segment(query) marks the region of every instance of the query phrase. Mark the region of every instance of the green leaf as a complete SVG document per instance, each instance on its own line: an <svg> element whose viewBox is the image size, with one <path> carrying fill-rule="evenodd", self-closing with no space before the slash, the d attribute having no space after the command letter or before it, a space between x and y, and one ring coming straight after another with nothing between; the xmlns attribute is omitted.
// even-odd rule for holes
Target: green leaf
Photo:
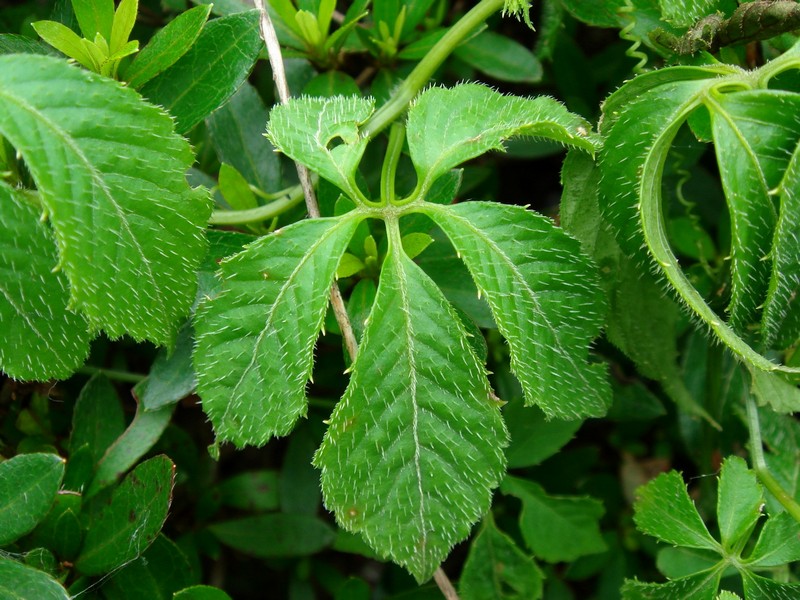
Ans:
<svg viewBox="0 0 800 600"><path fill-rule="evenodd" d="M192 354L194 346L193 328L188 323L179 330L174 348L171 353L163 348L159 351L150 369L148 377L134 387L134 395L147 411L157 411L164 407L175 404L193 392L196 386L195 375L192 362Z"/></svg>
<svg viewBox="0 0 800 600"><path fill-rule="evenodd" d="M51 378L66 378L84 362L89 352L90 335L83 317L69 309L69 285L63 273L52 271L59 262L51 228L39 219L39 210L27 201L24 194L0 183L0 324L0 369L13 378L21 380L47 380Z"/></svg>
<svg viewBox="0 0 800 600"><path fill-rule="evenodd" d="M71 0L72 7L84 38L94 40L98 33L107 40L111 39L111 34L114 17L114 0Z"/></svg>
<svg viewBox="0 0 800 600"><path fill-rule="evenodd" d="M497 528L490 512L485 519L480 531L473 541L459 581L460 596L465 600L536 600L542 597L542 592L544 575L533 560L520 549L510 537Z"/></svg>
<svg viewBox="0 0 800 600"><path fill-rule="evenodd" d="M503 414L509 430L511 441L506 453L509 468L513 469L537 465L547 458L555 454L570 441L583 422L582 420L548 420L543 412L536 407L525 407L520 399L514 399L503 407Z"/></svg>
<svg viewBox="0 0 800 600"><path fill-rule="evenodd" d="M81 552L75 563L76 569L86 575L96 575L111 571L121 565L140 556L156 538L166 518L172 495L175 470L173 463L165 456L161 455L150 459L138 465L114 491L108 503L103 505L90 523Z"/></svg>
<svg viewBox="0 0 800 600"><path fill-rule="evenodd" d="M723 591L717 596L716 600L741 600L740 596L732 592L728 591Z"/></svg>
<svg viewBox="0 0 800 600"><path fill-rule="evenodd" d="M175 593L172 600L231 600L230 596L221 590L210 586L202 585L198 585L187 588Z"/></svg>
<svg viewBox="0 0 800 600"><path fill-rule="evenodd" d="M366 267L364 264L358 257L348 253L344 253L342 256L337 268L336 277L339 278L345 278L354 275Z"/></svg>
<svg viewBox="0 0 800 600"><path fill-rule="evenodd" d="M479 297L476 287L466 267L450 243L446 236L438 227L431 234L435 242L424 253L417 258L416 262L437 285L450 303L470 317L479 327L490 329L497 329L485 297Z"/></svg>
<svg viewBox="0 0 800 600"><path fill-rule="evenodd" d="M5 33L0 33L0 54L14 54L19 53L40 54L57 56L58 54L52 47L41 41L36 40L24 35Z"/></svg>
<svg viewBox="0 0 800 600"><path fill-rule="evenodd" d="M114 483L133 465L152 448L168 425L175 405L167 405L157 410L149 411L139 401L134 419L122 435L116 439L104 454L96 467L94 476L89 486L84 492L84 498L90 498L104 488Z"/></svg>
<svg viewBox="0 0 800 600"><path fill-rule="evenodd" d="M471 66L492 78L501 81L527 83L537 83L542 80L543 72L542 65L537 58L529 49L510 38L491 31L484 31L455 49L453 54Z"/></svg>
<svg viewBox="0 0 800 600"><path fill-rule="evenodd" d="M6 545L29 533L46 516L54 501L64 474L64 460L57 455L36 453L19 455L0 463L0 546Z"/></svg>
<svg viewBox="0 0 800 600"><path fill-rule="evenodd" d="M281 186L281 167L279 158L271 144L264 137L262 133L268 118L268 111L256 89L246 81L231 99L207 118L206 122L215 149L220 160L235 167L249 183L264 191L275 191Z"/></svg>
<svg viewBox="0 0 800 600"><path fill-rule="evenodd" d="M536 404L550 417L569 419L604 415L610 402L610 390L603 365L587 365L588 345L599 332L603 319L604 299L595 267L581 254L578 242L568 236L548 219L516 206L479 202L468 202L449 207L427 204L420 211L429 216L443 229L466 264L481 293L485 294L500 332L509 341L512 369L522 385L527 405Z"/></svg>
<svg viewBox="0 0 800 600"><path fill-rule="evenodd" d="M744 590L746 600L793 600L800 596L800 584L794 583L786 583L780 582L757 575L748 571L743 571L742 575L744 582Z"/></svg>
<svg viewBox="0 0 800 600"><path fill-rule="evenodd" d="M639 214L640 191L642 167L651 158L655 144L670 144L677 127L699 101L698 96L711 84L706 80L717 73L708 68L692 67L676 67L639 76L610 96L605 103L601 131L607 137L599 157L602 174L600 185L601 209L608 220L622 249L629 255L641 257L643 240Z"/></svg>
<svg viewBox="0 0 800 600"><path fill-rule="evenodd" d="M718 552L722 551L718 542L712 538L689 496L681 475L674 470L660 475L639 489L634 507L635 513L634 519L639 530L664 542L675 545L712 550Z"/></svg>
<svg viewBox="0 0 800 600"><path fill-rule="evenodd" d="M281 467L279 489L281 511L285 513L317 515L321 505L321 494L319 482L319 474L312 464L314 454L322 438L323 432L313 431L309 421L300 423L292 433L287 445Z"/></svg>
<svg viewBox="0 0 800 600"><path fill-rule="evenodd" d="M125 72L125 79L130 87L137 89L170 67L192 47L200 34L212 8L208 5L200 5L192 8L182 13L155 34L129 65Z"/></svg>
<svg viewBox="0 0 800 600"><path fill-rule="evenodd" d="M403 235L402 242L403 250L409 258L414 259L426 249L434 240L431 236L426 233L419 233L416 232Z"/></svg>
<svg viewBox="0 0 800 600"><path fill-rule="evenodd" d="M775 411L788 414L800 411L800 388L795 384L789 383L779 375L753 369L751 373L753 381L752 391L761 406L769 406Z"/></svg>
<svg viewBox="0 0 800 600"><path fill-rule="evenodd" d="M656 564L659 571L669 579L675 579L711 569L720 563L720 556L715 552L700 549L677 546L662 547L658 552Z"/></svg>
<svg viewBox="0 0 800 600"><path fill-rule="evenodd" d="M94 61L92 57L86 49L80 37L72 30L59 22L43 20L35 22L31 25L38 35L46 42L67 56L73 58L86 68L92 70L96 70Z"/></svg>
<svg viewBox="0 0 800 600"><path fill-rule="evenodd" d="M192 567L184 554L175 543L160 533L155 540L140 557L127 564L106 581L103 586L104 596L116 600L172 600L174 593L193 583Z"/></svg>
<svg viewBox="0 0 800 600"><path fill-rule="evenodd" d="M164 344L171 341L180 318L187 312L194 298L197 265L205 251L204 228L211 210L204 191L190 189L184 175L194 158L187 142L172 132L172 121L160 110L143 102L134 91L50 57L26 55L0 56L0 131L23 156L36 182L40 197L52 224L59 247L60 264L70 281L71 306L84 312L91 329L104 328L112 339L128 333L135 339Z"/></svg>
<svg viewBox="0 0 800 600"><path fill-rule="evenodd" d="M267 128L267 136L277 149L293 159L304 164L346 192L354 201L360 197L355 180L357 167L369 141L360 137L358 128L373 112L374 100L351 96L345 97L338 96L333 98L299 98L273 108Z"/></svg>
<svg viewBox="0 0 800 600"><path fill-rule="evenodd" d="M248 444L263 445L273 436L286 435L306 410L305 386L311 374L314 344L323 322L329 291L339 259L362 217L353 212L342 217L300 221L254 242L246 250L222 263L223 291L219 296L203 303L196 315L197 343L194 356L199 391L205 412L210 418L221 441L231 441L238 446Z"/></svg>
<svg viewBox="0 0 800 600"><path fill-rule="evenodd" d="M152 102L161 105L174 116L178 133L186 133L233 95L246 79L258 56L263 44L259 35L258 24L259 14L256 9L212 20L207 23L191 48L169 68L145 84L141 89L142 94Z"/></svg>
<svg viewBox="0 0 800 600"><path fill-rule="evenodd" d="M246 210L259 206L254 193L249 187L248 183L238 170L223 162L220 167L219 176L219 188L226 202L235 210Z"/></svg>
<svg viewBox="0 0 800 600"><path fill-rule="evenodd" d="M626 580L622 590L622 600L674 600L678 598L685 598L693 600L714 600L718 589L721 576L721 568L701 572L697 574L660 584L644 583L633 580Z"/></svg>
<svg viewBox="0 0 800 600"><path fill-rule="evenodd" d="M587 497L549 496L542 487L533 482L507 476L501 485L501 491L519 498L523 505L520 517L520 528L526 544L537 557L549 562L572 561L579 557L604 552L607 546L599 530L599 521L605 510L598 500Z"/></svg>
<svg viewBox="0 0 800 600"><path fill-rule="evenodd" d="M360 96L360 88L354 79L350 76L339 71L331 70L320 74L311 79L304 87L302 91L303 95L323 97L342 96Z"/></svg>
<svg viewBox="0 0 800 600"><path fill-rule="evenodd" d="M800 163L800 144L797 145L780 184L780 210L772 247L772 270L768 293L763 310L762 331L765 345L783 348L795 343L800 337L800 281L800 251L797 234L800 229Z"/></svg>
<svg viewBox="0 0 800 600"><path fill-rule="evenodd" d="M725 0L659 0L663 18L668 21L679 27L690 27L703 18L714 13L719 9L721 4L729 4L725 7L730 9L730 3ZM737 5L733 3L733 9Z"/></svg>
<svg viewBox="0 0 800 600"><path fill-rule="evenodd" d="M13 560L0 556L0 597L4 600L70 600L71 596L61 585L47 574L37 569L19 563Z"/></svg>
<svg viewBox="0 0 800 600"><path fill-rule="evenodd" d="M314 516L297 514L275 513L212 524L208 528L221 542L246 554L262 558L305 556L318 552L333 543L334 533L327 524Z"/></svg>
<svg viewBox="0 0 800 600"><path fill-rule="evenodd" d="M525 98L503 95L485 86L477 84L463 84L450 89L431 88L420 94L409 110L407 132L409 150L419 178L418 190L424 196L435 180L463 162L492 150L502 150L505 139L517 136L538 136L545 137L592 152L597 148L598 138L590 131L591 125L580 117L569 112L563 105L549 97Z"/></svg>
<svg viewBox="0 0 800 600"><path fill-rule="evenodd" d="M765 129L764 110L753 111L752 103L738 100L742 93L708 96L706 104L710 110L716 154L722 183L731 217L731 300L728 307L730 324L736 331L741 331L757 320L758 307L764 302L770 269L770 263L762 259L769 254L776 217L770 194L769 185L758 161L758 146L754 147L741 125L748 119L760 118L761 130ZM774 128L782 127L781 119L775 119ZM775 113L770 110L769 122Z"/></svg>
<svg viewBox="0 0 800 600"><path fill-rule="evenodd" d="M743 548L744 543L748 540L753 529L761 516L761 512L764 501L763 493L754 473L748 469L746 462L738 456L730 456L724 462L720 473L717 508L717 520L720 531L723 548L728 552Z"/></svg>
<svg viewBox="0 0 800 600"><path fill-rule="evenodd" d="M129 37L136 21L138 9L138 0L121 0L115 12L111 32L110 38L108 38L110 53L113 56L128 44Z"/></svg>
<svg viewBox="0 0 800 600"><path fill-rule="evenodd" d="M755 569L776 567L800 560L800 524L785 511L769 518L765 524L751 553L746 562L747 569Z"/></svg>
<svg viewBox="0 0 800 600"><path fill-rule="evenodd" d="M267 470L241 473L226 480L219 485L219 492L222 503L228 506L252 512L275 510L279 507L278 484L278 472Z"/></svg>
<svg viewBox="0 0 800 600"><path fill-rule="evenodd" d="M389 223L390 242L375 301L345 395L331 415L329 428L313 462L322 469L321 482L325 503L345 530L361 533L372 548L408 569L420 583L430 578L454 544L467 537L473 524L489 509L491 493L505 470L502 449L508 437L482 365L470 347L459 318L430 279L402 251L397 223Z"/></svg>
<svg viewBox="0 0 800 600"><path fill-rule="evenodd" d="M82 498L80 494L61 490L56 496L52 506L46 516L37 526L30 535L29 542L32 547L41 547L50 549L62 560L73 561L78 552L83 536L78 516L81 510Z"/></svg>
<svg viewBox="0 0 800 600"><path fill-rule="evenodd" d="M106 451L125 430L125 417L115 388L105 376L100 375L91 378L81 390L73 410L72 429L69 446L71 455L75 453L83 446L87 447L93 466L99 462Z"/></svg>

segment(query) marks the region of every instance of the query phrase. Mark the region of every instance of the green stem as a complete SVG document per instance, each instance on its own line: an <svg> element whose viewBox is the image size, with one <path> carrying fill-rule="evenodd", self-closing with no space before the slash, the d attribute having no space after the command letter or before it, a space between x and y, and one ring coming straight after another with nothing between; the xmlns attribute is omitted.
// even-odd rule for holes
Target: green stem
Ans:
<svg viewBox="0 0 800 600"><path fill-rule="evenodd" d="M275 217L285 212L303 201L304 195L301 185L298 185L291 189L291 193L279 199L264 205L252 209L244 210L221 210L213 211L208 224L215 225L236 225L264 221Z"/></svg>
<svg viewBox="0 0 800 600"><path fill-rule="evenodd" d="M389 203L393 203L395 199L395 180L397 167L401 156L405 138L405 127L403 123L399 122L395 122L390 130L389 141L385 156L381 174L381 202L384 206Z"/></svg>
<svg viewBox="0 0 800 600"><path fill-rule="evenodd" d="M753 395L748 393L746 397L746 403L753 467L758 479L796 521L800 522L800 505L780 484L769 471L764 455L757 407Z"/></svg>
<svg viewBox="0 0 800 600"><path fill-rule="evenodd" d="M503 7L504 0L481 0L478 4L453 25L425 56L396 90L392 96L361 128L362 138L371 139L396 119L407 107L417 94L429 81L436 70L462 41L492 15Z"/></svg>
<svg viewBox="0 0 800 600"><path fill-rule="evenodd" d="M146 379L146 375L124 371L110 369L106 369L89 365L85 365L78 369L77 373L88 375L94 375L101 374L113 380L129 383L138 383Z"/></svg>

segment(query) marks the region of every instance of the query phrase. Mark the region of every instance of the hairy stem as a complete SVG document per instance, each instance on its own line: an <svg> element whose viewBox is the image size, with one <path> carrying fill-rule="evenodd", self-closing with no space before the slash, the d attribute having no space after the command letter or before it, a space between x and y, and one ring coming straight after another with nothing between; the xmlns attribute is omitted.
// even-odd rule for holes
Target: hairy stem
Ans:
<svg viewBox="0 0 800 600"><path fill-rule="evenodd" d="M275 30L263 0L255 0L255 5L260 13L260 31L268 52L271 67L281 103L285 103L289 100L290 94L284 68L280 46ZM357 350L357 342L338 285L334 282L331 288L330 297L332 308L343 337L346 349L352 362L355 358ZM319 218L321 215L314 191L311 175L305 166L295 161L296 168L305 199L308 213L311 218Z"/></svg>
<svg viewBox="0 0 800 600"><path fill-rule="evenodd" d="M404 111L417 94L429 81L435 71L462 41L493 14L503 8L504 0L482 0L478 4L453 25L416 66L406 79L401 83L387 103L374 113L361 128L361 136L369 140L389 125Z"/></svg>
<svg viewBox="0 0 800 600"><path fill-rule="evenodd" d="M757 406L753 395L748 393L746 397L746 405L753 467L759 480L795 520L800 522L800 505L780 484L774 477L767 466L763 451L763 447Z"/></svg>

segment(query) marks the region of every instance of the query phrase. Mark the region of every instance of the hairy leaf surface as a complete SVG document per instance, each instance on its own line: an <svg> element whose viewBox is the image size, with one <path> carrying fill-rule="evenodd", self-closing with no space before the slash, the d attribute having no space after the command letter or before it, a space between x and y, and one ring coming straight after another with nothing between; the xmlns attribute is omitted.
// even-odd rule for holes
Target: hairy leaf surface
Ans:
<svg viewBox="0 0 800 600"><path fill-rule="evenodd" d="M542 136L592 152L596 149L598 142L588 122L567 110L561 103L549 97L525 98L502 95L485 86L477 84L463 84L450 89L432 88L421 93L409 110L407 137L411 157L421 183L418 187L425 193L436 180L461 163L492 150L502 150L504 140L515 136Z"/></svg>
<svg viewBox="0 0 800 600"><path fill-rule="evenodd" d="M781 348L794 344L800 337L800 142L795 149L780 186L780 210L773 243L772 256L772 270L769 288L763 311L762 330L763 340L766 346L776 345Z"/></svg>
<svg viewBox="0 0 800 600"><path fill-rule="evenodd" d="M678 598L690 598L694 600L714 600L720 582L721 572L720 568L716 568L660 584L639 582L627 579L621 591L623 600L674 600Z"/></svg>
<svg viewBox="0 0 800 600"><path fill-rule="evenodd" d="M194 359L203 406L221 440L231 441L239 446L265 444L271 437L289 434L296 420L306 412L305 386L311 374L314 344L322 326L330 288L338 262L361 219L351 213L343 217L305 220L291 225L253 243L245 250L222 263L223 290L220 295L203 303L196 316L197 343Z"/></svg>
<svg viewBox="0 0 800 600"><path fill-rule="evenodd" d="M90 336L85 318L69 309L69 292L67 278L63 273L52 271L59 261L52 231L48 225L40 221L37 208L27 202L22 195L0 182L0 369L13 378L23 380L46 380L52 378L66 378L83 363L88 355Z"/></svg>
<svg viewBox="0 0 800 600"><path fill-rule="evenodd" d="M204 193L190 189L184 175L194 158L187 142L173 133L173 123L162 111L141 101L137 93L57 59L41 56L13 55L0 58L0 131L26 160L54 229L59 248L60 265L70 281L71 307L82 310L92 330L103 328L112 338L128 333L135 339L165 344L172 339L179 320L191 306L196 285L195 270L205 250L203 230L211 210Z"/></svg>
<svg viewBox="0 0 800 600"><path fill-rule="evenodd" d="M639 489L635 509L635 523L640 530L667 543L686 547L720 551L719 543L712 538L689 496L681 475L674 470L660 475Z"/></svg>
<svg viewBox="0 0 800 600"><path fill-rule="evenodd" d="M480 293L485 294L499 329L510 345L512 370L522 384L527 404L538 404L549 417L573 419L589 416L602 417L610 402L610 390L603 365L587 365L588 345L600 331L605 304L596 269L581 253L579 243L559 229L548 219L516 206L479 202L469 202L447 207L426 205L422 212L429 215L446 233L470 271Z"/></svg>
<svg viewBox="0 0 800 600"><path fill-rule="evenodd" d="M764 500L763 493L754 473L748 469L746 462L738 456L730 456L724 461L719 480L717 518L723 547L729 551L741 546L747 539L761 516L761 512Z"/></svg>
<svg viewBox="0 0 800 600"><path fill-rule="evenodd" d="M321 482L326 507L334 511L342 528L362 534L371 547L407 568L420 583L431 577L454 544L466 538L473 524L489 509L492 489L497 485L506 465L502 450L508 437L483 367L468 343L462 323L433 282L400 249L399 231L386 259L374 305L346 393L332 414L328 431L313 462L322 469Z"/></svg>
<svg viewBox="0 0 800 600"><path fill-rule="evenodd" d="M302 163L345 191L355 200L358 196L355 186L355 174L368 141L360 137L358 128L373 112L375 100L356 97L337 96L332 98L303 97L274 107L270 113L267 135L276 148L294 160Z"/></svg>

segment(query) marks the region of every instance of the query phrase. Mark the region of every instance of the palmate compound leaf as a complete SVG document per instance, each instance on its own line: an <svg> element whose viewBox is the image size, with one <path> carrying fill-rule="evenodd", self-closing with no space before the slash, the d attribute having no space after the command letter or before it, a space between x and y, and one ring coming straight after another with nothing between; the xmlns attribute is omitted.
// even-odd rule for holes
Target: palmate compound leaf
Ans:
<svg viewBox="0 0 800 600"><path fill-rule="evenodd" d="M371 547L407 568L419 582L429 579L455 543L467 537L473 524L489 509L492 491L504 473L505 463L503 452L507 435L496 398L492 395L483 365L472 350L460 320L439 289L402 250L396 223L388 223L391 245L383 267L377 295L345 395L332 414L329 428L313 462L322 470L321 481L325 505L334 512L342 528L362 534Z"/></svg>
<svg viewBox="0 0 800 600"><path fill-rule="evenodd" d="M70 282L71 308L81 310L91 330L104 329L113 339L127 333L135 339L164 344L171 342L180 318L187 313L195 296L196 268L205 251L204 228L211 210L205 192L190 189L184 174L194 159L187 141L174 134L172 121L163 111L142 101L135 92L54 58L28 55L0 56L0 132L21 153L35 181L43 207L52 224L59 250L60 265Z"/></svg>
<svg viewBox="0 0 800 600"><path fill-rule="evenodd" d="M0 183L0 369L17 380L43 380L67 377L82 364L88 355L90 337L85 319L80 315L68 309L69 297L68 283L63 273L52 272L58 260L52 233L48 225L39 220L39 209L28 203L20 192Z"/></svg>
<svg viewBox="0 0 800 600"><path fill-rule="evenodd" d="M270 120L267 127L267 137L277 149L296 161L302 163L345 191L354 199L359 197L355 181L356 170L369 140L360 137L358 128L374 111L374 99L338 96L333 98L303 97L274 107L270 113Z"/></svg>
<svg viewBox="0 0 800 600"><path fill-rule="evenodd" d="M605 305L597 271L581 252L579 243L558 228L548 219L517 206L480 202L468 202L452 206L425 205L420 211L431 217L447 235L472 275L480 292L486 296L499 329L509 343L512 369L522 385L527 405L536 404L550 417L573 419L604 416L612 395L601 364L587 364L588 347L601 328Z"/></svg>
<svg viewBox="0 0 800 600"><path fill-rule="evenodd" d="M425 195L434 181L461 163L492 150L502 150L505 139L517 136L541 136L592 152L598 147L598 141L588 122L567 110L562 104L549 97L525 98L503 95L485 86L477 84L463 84L449 89L431 88L420 94L409 110L407 137L410 154L419 178L418 190Z"/></svg>
<svg viewBox="0 0 800 600"><path fill-rule="evenodd" d="M328 301L328 294L339 260L362 217L349 213L341 217L300 221L260 239L222 263L223 290L217 297L205 299L198 310L195 323L197 341L194 356L198 393L220 441L230 441L239 446L264 444L273 436L287 435L306 410L305 386L311 374L314 345L322 325Z"/></svg>

